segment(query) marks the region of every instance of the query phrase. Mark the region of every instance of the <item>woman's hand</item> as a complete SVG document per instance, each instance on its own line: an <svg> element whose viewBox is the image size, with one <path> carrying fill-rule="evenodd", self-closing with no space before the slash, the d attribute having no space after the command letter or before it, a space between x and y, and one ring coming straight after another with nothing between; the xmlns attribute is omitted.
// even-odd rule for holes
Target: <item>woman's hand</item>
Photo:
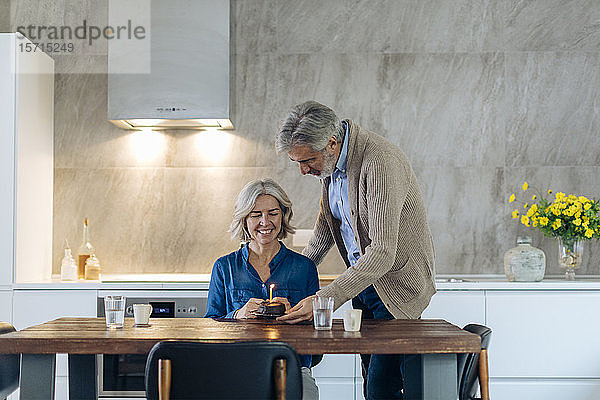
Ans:
<svg viewBox="0 0 600 400"><path fill-rule="evenodd" d="M279 302L285 305L285 309L286 313L289 309L290 311L291 306L287 298L281 297L275 297L271 300L275 302Z"/></svg>
<svg viewBox="0 0 600 400"><path fill-rule="evenodd" d="M312 295L302 300L292 308L286 312L286 314L277 318L278 321L283 321L287 323L294 324L303 321L309 321L313 319L313 309L312 302L316 295Z"/></svg>
<svg viewBox="0 0 600 400"><path fill-rule="evenodd" d="M250 298L244 306L235 312L234 317L240 319L253 318L257 317L252 313L257 311L259 306L264 300L257 298Z"/></svg>

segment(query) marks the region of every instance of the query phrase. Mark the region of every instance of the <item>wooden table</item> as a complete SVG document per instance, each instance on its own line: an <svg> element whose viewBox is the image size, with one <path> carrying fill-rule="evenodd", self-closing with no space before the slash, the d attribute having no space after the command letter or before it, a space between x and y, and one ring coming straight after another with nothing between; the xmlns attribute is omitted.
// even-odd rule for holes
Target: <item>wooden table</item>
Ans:
<svg viewBox="0 0 600 400"><path fill-rule="evenodd" d="M341 321L335 320L331 331L315 331L312 325L290 325L269 321L249 320L245 321L186 318L152 319L150 327L135 327L132 319L126 317L124 329L106 329L104 318L62 318L42 324L0 336L0 353L22 353L21 399L53 399L55 353L69 353L69 390L71 399L97 399L96 375L97 371L96 354L146 354L157 342L165 340L186 340L221 343L243 341L280 341L288 343L300 354L342 354L355 353L378 354L421 354L422 365L420 378L424 389L423 399L457 399L456 353L471 353L480 351L480 338L442 320L363 320L360 332L344 332Z"/></svg>

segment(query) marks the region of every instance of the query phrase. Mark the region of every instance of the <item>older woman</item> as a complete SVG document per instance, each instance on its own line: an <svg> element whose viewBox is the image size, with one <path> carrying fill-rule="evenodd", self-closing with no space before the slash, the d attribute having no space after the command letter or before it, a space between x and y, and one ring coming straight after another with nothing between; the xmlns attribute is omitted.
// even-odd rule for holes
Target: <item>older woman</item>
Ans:
<svg viewBox="0 0 600 400"><path fill-rule="evenodd" d="M284 303L287 310L305 297L315 294L319 287L318 275L315 264L308 258L287 248L279 239L284 239L288 233L294 233L294 228L289 224L293 214L292 204L283 189L273 179L261 179L249 182L239 193L230 230L233 238L244 242L240 249L218 259L213 266L210 284L206 317L229 318L257 318L254 314L261 302L269 297L269 286L274 283L273 300ZM300 356L303 382L303 399L318 399L318 390L310 370L311 356Z"/></svg>

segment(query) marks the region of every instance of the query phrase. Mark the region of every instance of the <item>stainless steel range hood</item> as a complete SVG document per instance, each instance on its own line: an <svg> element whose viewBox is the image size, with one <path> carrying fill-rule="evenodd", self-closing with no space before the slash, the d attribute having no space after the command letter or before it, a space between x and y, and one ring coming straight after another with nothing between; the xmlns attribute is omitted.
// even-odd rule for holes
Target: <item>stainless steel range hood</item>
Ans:
<svg viewBox="0 0 600 400"><path fill-rule="evenodd" d="M150 5L149 56L146 73L127 73L127 64L136 60L132 53L113 51L119 45L128 45L124 41L109 43L108 119L119 127L126 129L137 129L147 127L159 129L199 129L209 127L233 129L229 116L229 28L230 0L150 0L144 3ZM113 15L113 19L124 19L123 15Z"/></svg>

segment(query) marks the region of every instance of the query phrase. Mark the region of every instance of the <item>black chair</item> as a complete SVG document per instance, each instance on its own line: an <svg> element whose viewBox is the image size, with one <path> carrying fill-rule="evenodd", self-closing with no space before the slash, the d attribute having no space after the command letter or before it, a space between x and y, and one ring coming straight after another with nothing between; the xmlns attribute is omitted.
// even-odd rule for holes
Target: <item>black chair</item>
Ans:
<svg viewBox="0 0 600 400"><path fill-rule="evenodd" d="M474 400L477 393L477 380L479 380L479 384L482 400L489 400L489 378L487 356L487 351L491 337L492 330L486 326L475 324L470 324L462 328L466 331L479 335L481 339L481 353L462 353L457 355L459 380L459 400Z"/></svg>
<svg viewBox="0 0 600 400"><path fill-rule="evenodd" d="M191 399L209 399L213 400L224 399L273 399L302 400L302 381L298 357L294 349L285 343L275 342L204 343L197 342L164 341L156 344L148 354L145 375L146 396L148 400Z"/></svg>
<svg viewBox="0 0 600 400"><path fill-rule="evenodd" d="M4 399L14 392L19 386L20 358L20 354L0 354L0 399ZM0 322L0 334L10 333L15 331L15 329L10 323Z"/></svg>

